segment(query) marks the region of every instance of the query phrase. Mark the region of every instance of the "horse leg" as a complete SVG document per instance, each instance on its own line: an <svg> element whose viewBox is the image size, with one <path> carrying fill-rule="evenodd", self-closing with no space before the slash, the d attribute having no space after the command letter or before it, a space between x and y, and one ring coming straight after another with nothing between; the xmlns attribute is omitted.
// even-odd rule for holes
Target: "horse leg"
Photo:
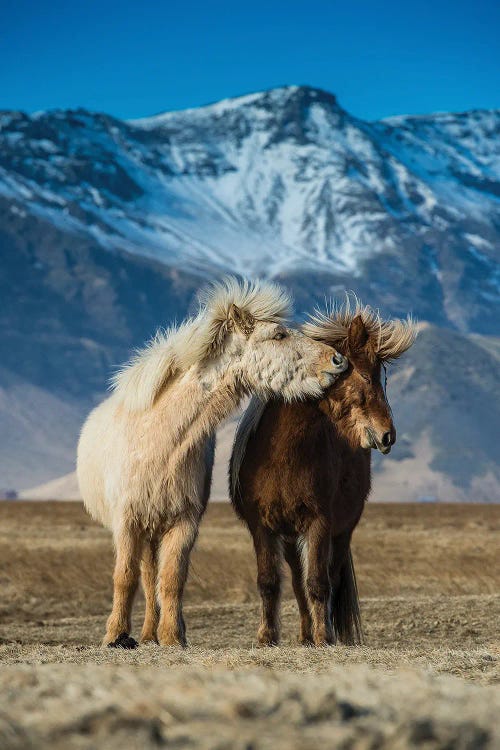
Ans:
<svg viewBox="0 0 500 750"><path fill-rule="evenodd" d="M302 564L301 556L297 547L297 542L285 542L284 551L285 559L291 569L293 590L297 601L300 617L300 621L299 642L304 645L311 644L312 640L311 632L312 624L310 611L304 584L304 574Z"/></svg>
<svg viewBox="0 0 500 750"><path fill-rule="evenodd" d="M157 551L158 545L156 539L152 539L145 542L141 563L141 573L142 581L145 597L145 616L140 641L143 642L157 642L157 630L159 618L159 608L156 596L157 570Z"/></svg>
<svg viewBox="0 0 500 750"><path fill-rule="evenodd" d="M113 581L114 587L112 611L108 619L103 645L107 645L111 647L134 648L139 644L129 636L131 628L131 614L134 597L138 586L140 558L143 544L142 534L134 529L122 528L115 538L116 558Z"/></svg>
<svg viewBox="0 0 500 750"><path fill-rule="evenodd" d="M197 536L200 519L181 515L164 535L160 544L160 552L158 586L158 595L160 602L160 618L157 633L160 645L167 646L179 644L183 646L187 646L185 631L185 626L182 611L182 600L189 567L190 554Z"/></svg>
<svg viewBox="0 0 500 750"><path fill-rule="evenodd" d="M259 644L265 646L277 645L279 641L279 606L281 587L281 546L279 537L268 530L261 524L252 530L258 573L257 582L262 602L261 620L257 636Z"/></svg>
<svg viewBox="0 0 500 750"><path fill-rule="evenodd" d="M323 518L317 518L311 524L307 533L307 575L306 588L311 610L313 628L312 629L313 641L316 646L333 644L333 631L330 614L330 592L329 567L331 543L331 533L330 526L327 520Z"/></svg>

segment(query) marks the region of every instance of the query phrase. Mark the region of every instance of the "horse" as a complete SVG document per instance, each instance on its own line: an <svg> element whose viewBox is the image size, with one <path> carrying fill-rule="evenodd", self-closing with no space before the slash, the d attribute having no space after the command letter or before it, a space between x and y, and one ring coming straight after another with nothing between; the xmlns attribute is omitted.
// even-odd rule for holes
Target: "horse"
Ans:
<svg viewBox="0 0 500 750"><path fill-rule="evenodd" d="M348 365L346 359L330 347L284 325L291 313L289 295L276 284L242 281L229 277L199 296L199 313L178 326L159 334L112 378L112 394L91 412L82 428L77 455L77 476L86 510L113 533L115 552L113 604L102 645L133 649L139 644L131 635L131 613L140 573L146 598L146 611L140 641L187 645L182 603L191 552L209 496L217 425L233 411L244 396L256 392L265 398L274 393L287 400L320 395Z"/></svg>
<svg viewBox="0 0 500 750"><path fill-rule="evenodd" d="M357 302L354 307L348 300L343 307L315 313L301 329L311 338L332 345L348 358L348 368L320 399L288 404L276 399L265 402L254 396L238 427L230 462L230 494L233 507L251 532L257 560L257 581L262 603L261 621L257 636L259 645L276 645L280 641L279 604L283 555L291 570L293 588L300 614L299 642L306 645L354 644L362 642L362 628L356 579L350 546L352 534L361 517L371 487L371 449L377 449L387 455L396 441L396 432L380 373L387 363L399 357L414 343L417 329L411 319L383 321L372 309Z"/></svg>

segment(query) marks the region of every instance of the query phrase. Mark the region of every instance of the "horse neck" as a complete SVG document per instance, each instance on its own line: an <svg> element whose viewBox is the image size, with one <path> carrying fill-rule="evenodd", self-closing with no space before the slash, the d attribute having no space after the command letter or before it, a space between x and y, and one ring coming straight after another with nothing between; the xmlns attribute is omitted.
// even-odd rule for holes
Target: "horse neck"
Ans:
<svg viewBox="0 0 500 750"><path fill-rule="evenodd" d="M163 393L154 407L155 416L170 434L170 443L176 447L170 453L172 460L176 460L215 431L218 425L237 407L245 393L230 363L227 361L225 371L223 366L200 370L198 366L194 366Z"/></svg>

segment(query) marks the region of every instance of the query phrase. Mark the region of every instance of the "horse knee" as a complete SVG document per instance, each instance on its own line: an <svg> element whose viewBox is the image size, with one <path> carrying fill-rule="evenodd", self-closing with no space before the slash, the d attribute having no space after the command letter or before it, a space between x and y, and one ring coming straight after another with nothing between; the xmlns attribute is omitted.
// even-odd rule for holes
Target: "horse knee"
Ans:
<svg viewBox="0 0 500 750"><path fill-rule="evenodd" d="M328 576L318 576L309 576L307 579L307 589L310 599L314 601L319 601L323 602L327 600L330 594L330 584Z"/></svg>
<svg viewBox="0 0 500 750"><path fill-rule="evenodd" d="M126 590L138 583L139 573L140 573L139 564L134 564L133 561L131 565L117 566L116 565L113 577L114 586L115 590Z"/></svg>
<svg viewBox="0 0 500 750"><path fill-rule="evenodd" d="M257 582L260 593L263 598L274 598L280 595L280 581L279 577L275 576L260 574Z"/></svg>

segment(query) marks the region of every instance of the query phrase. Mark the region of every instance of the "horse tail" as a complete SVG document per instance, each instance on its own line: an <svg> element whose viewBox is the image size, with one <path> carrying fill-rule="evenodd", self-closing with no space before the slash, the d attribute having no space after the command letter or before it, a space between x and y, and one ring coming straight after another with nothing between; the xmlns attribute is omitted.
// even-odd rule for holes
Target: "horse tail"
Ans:
<svg viewBox="0 0 500 750"><path fill-rule="evenodd" d="M348 645L363 644L363 635L358 591L352 555L349 548L348 556L341 569L339 582L336 588L332 593L332 609L334 630L338 640L342 643Z"/></svg>
<svg viewBox="0 0 500 750"><path fill-rule="evenodd" d="M231 502L235 503L238 490L240 470L244 459L249 439L256 431L266 407L266 403L257 397L253 396L239 423L235 436L229 466L229 486Z"/></svg>

